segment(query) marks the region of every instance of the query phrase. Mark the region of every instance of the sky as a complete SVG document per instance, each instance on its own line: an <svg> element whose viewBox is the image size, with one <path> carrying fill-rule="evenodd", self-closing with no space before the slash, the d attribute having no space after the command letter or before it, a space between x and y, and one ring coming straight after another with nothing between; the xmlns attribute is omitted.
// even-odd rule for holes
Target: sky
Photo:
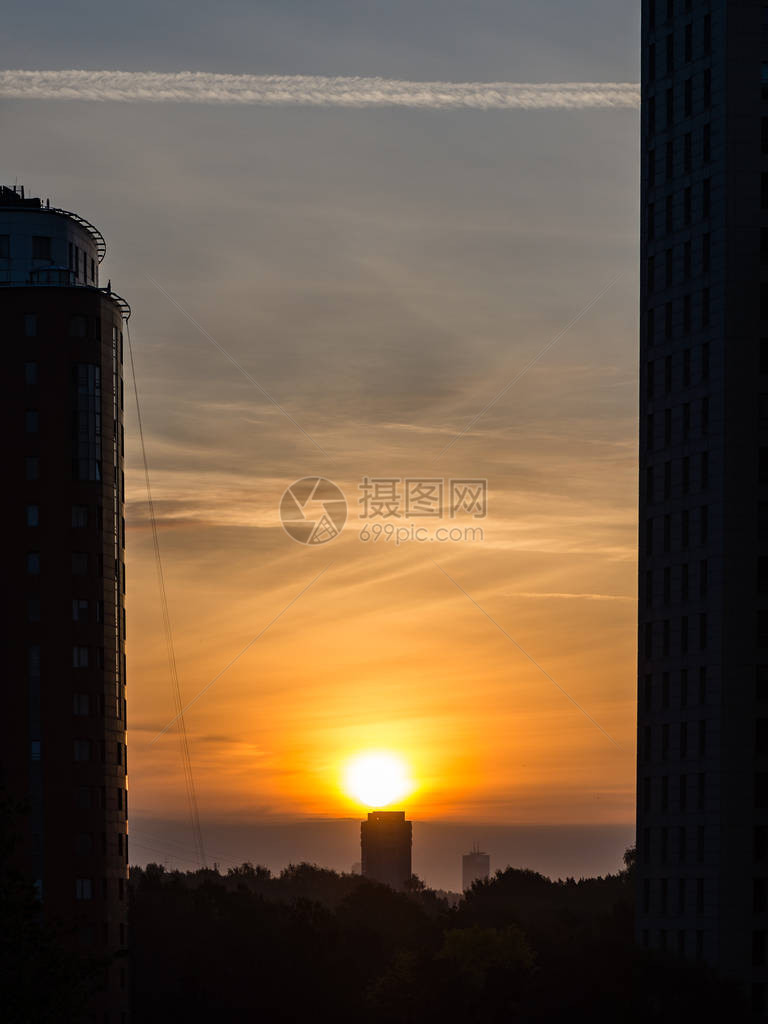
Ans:
<svg viewBox="0 0 768 1024"><path fill-rule="evenodd" d="M109 244L102 273L134 308L130 326L183 700L190 701L255 639L185 715L203 832L211 849L233 850L229 835L254 829L251 859L278 865L282 856L348 865L357 859L354 821L366 810L339 788L345 761L356 753L382 748L405 758L417 785L405 808L424 829L449 826L457 849L497 830L583 829L553 871L609 870L631 839L634 808L638 116L635 110L469 110L357 109L5 99L0 102L0 175L98 224ZM154 3L89 3L23 5L13 0L0 33L0 69L63 69L378 77L445 82L636 82L640 4L626 0L459 0ZM184 778L174 728L154 739L174 714L133 399L127 402L129 767L137 862L189 843ZM482 541L363 540L362 479L487 479L487 516L446 524L483 529ZM279 506L286 487L305 477L326 477L342 490L350 508L342 535L327 544L299 545L280 526ZM303 838L286 852L274 837L282 827ZM525 840L529 867L547 851ZM434 532L444 521L399 519ZM321 837L338 824L333 854Z"/></svg>

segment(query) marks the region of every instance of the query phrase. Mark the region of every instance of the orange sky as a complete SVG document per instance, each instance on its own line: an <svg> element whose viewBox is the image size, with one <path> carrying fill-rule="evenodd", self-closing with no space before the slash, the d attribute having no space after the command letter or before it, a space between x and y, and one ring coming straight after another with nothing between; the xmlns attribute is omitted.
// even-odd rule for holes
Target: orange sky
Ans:
<svg viewBox="0 0 768 1024"><path fill-rule="evenodd" d="M319 456L277 409L234 404L220 413L221 431L238 449L216 457L217 438L208 432L205 462L190 439L163 456L153 478L184 699L190 699L323 570L323 575L186 714L201 811L207 819L282 815L342 816L361 811L339 789L345 758L370 748L392 750L406 758L419 785L407 807L416 818L539 823L630 822L633 817L635 544L633 410L605 422L595 417L596 402L628 394L615 370L574 368L563 351L554 379L552 366L532 370L519 388L529 393L521 427L481 424L437 464L432 460L452 434L444 424L427 431L408 425L351 433L353 455L343 449L347 431L324 424L316 437L336 461ZM135 462L129 477L129 636L132 712L131 795L143 814L185 813L177 742L172 731L153 744L149 742L173 714L148 526ZM488 518L462 521L485 529L482 543L361 543L357 483L364 476L488 476ZM350 519L340 539L313 549L294 543L279 526L278 503L285 486L308 473L324 473L338 483L350 501ZM250 438L267 436L278 449L294 444L307 454L290 454L296 469L280 478L257 464L249 477ZM618 747L578 710L437 567L436 562L611 735ZM582 375L582 394L564 426L560 396ZM512 391L495 417L502 422L521 397ZM547 396L544 410L530 393Z"/></svg>

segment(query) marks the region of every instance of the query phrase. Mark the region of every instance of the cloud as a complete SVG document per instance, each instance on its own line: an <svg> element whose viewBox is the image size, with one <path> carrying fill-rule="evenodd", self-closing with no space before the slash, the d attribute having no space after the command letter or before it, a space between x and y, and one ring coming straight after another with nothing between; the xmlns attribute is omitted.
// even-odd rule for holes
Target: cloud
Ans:
<svg viewBox="0 0 768 1024"><path fill-rule="evenodd" d="M133 102L184 102L239 105L343 107L347 108L400 107L419 109L468 110L633 108L639 107L640 89L635 83L605 83L421 82L369 77L282 75L238 75L188 71L175 73L119 71L53 70L0 70L0 98L27 99L56 99Z"/></svg>

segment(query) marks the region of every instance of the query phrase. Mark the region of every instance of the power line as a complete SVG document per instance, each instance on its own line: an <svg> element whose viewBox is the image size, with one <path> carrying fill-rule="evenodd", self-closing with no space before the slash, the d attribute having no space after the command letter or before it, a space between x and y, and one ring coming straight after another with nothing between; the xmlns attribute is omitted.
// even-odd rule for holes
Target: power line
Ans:
<svg viewBox="0 0 768 1024"><path fill-rule="evenodd" d="M159 541L159 536L152 494L140 403L130 329L126 321L126 331L144 472L148 506L150 517L157 577L160 594L162 617L173 699L174 703L189 812L195 848L201 866L206 868L206 860L191 762L190 750L184 716L184 708L181 693Z"/></svg>

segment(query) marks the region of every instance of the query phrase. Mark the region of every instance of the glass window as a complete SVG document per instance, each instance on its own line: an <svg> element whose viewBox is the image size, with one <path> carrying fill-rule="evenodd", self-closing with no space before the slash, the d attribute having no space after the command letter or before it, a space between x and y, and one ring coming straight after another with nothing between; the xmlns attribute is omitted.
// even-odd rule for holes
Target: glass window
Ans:
<svg viewBox="0 0 768 1024"><path fill-rule="evenodd" d="M30 756L33 761L39 761L41 758L41 743L38 739L37 741L31 741L30 748Z"/></svg>
<svg viewBox="0 0 768 1024"><path fill-rule="evenodd" d="M27 574L38 575L40 572L40 552L29 552L27 555Z"/></svg>
<svg viewBox="0 0 768 1024"><path fill-rule="evenodd" d="M90 900L93 896L93 885L91 879L77 879L75 886L75 898L78 900Z"/></svg>
<svg viewBox="0 0 768 1024"><path fill-rule="evenodd" d="M38 457L25 457L25 476L27 481L36 480L39 478L39 461Z"/></svg>
<svg viewBox="0 0 768 1024"><path fill-rule="evenodd" d="M25 384L29 386L37 385L38 381L38 368L36 362L25 362Z"/></svg>
<svg viewBox="0 0 768 1024"><path fill-rule="evenodd" d="M29 527L37 527L39 524L39 506L35 505L28 505L26 508L26 525Z"/></svg>
<svg viewBox="0 0 768 1024"><path fill-rule="evenodd" d="M77 693L73 695L73 714L79 716L86 716L90 714L90 696L87 694Z"/></svg>
<svg viewBox="0 0 768 1024"><path fill-rule="evenodd" d="M89 650L87 646L76 646L78 645L72 647L72 664L73 668L87 668L89 663Z"/></svg>
<svg viewBox="0 0 768 1024"><path fill-rule="evenodd" d="M92 833L82 833L77 836L76 845L76 852L82 855L86 855L92 852L93 848L93 837Z"/></svg>
<svg viewBox="0 0 768 1024"><path fill-rule="evenodd" d="M26 314L24 317L24 333L26 337L37 337L37 316L34 314Z"/></svg>
<svg viewBox="0 0 768 1024"><path fill-rule="evenodd" d="M39 427L39 415L37 410L26 410L25 415L25 433L34 434L38 433Z"/></svg>
<svg viewBox="0 0 768 1024"><path fill-rule="evenodd" d="M87 337L87 320L85 316L77 315L70 318L69 333L70 337Z"/></svg>
<svg viewBox="0 0 768 1024"><path fill-rule="evenodd" d="M91 760L91 756L92 742L88 739L74 740L74 760L82 762Z"/></svg>
<svg viewBox="0 0 768 1024"><path fill-rule="evenodd" d="M0 258L9 258L10 254L10 236L6 234L0 234Z"/></svg>
<svg viewBox="0 0 768 1024"><path fill-rule="evenodd" d="M33 259L51 260L51 236L33 236L32 241L32 253Z"/></svg>
<svg viewBox="0 0 768 1024"><path fill-rule="evenodd" d="M83 599L72 599L72 620L78 622L88 622L88 601Z"/></svg>
<svg viewBox="0 0 768 1024"><path fill-rule="evenodd" d="M88 571L88 553L72 553L72 571L73 575L86 575Z"/></svg>
<svg viewBox="0 0 768 1024"><path fill-rule="evenodd" d="M40 601L39 597L29 597L27 600L27 606L28 612L27 617L29 622L40 622Z"/></svg>
<svg viewBox="0 0 768 1024"><path fill-rule="evenodd" d="M73 528L83 528L88 526L88 507L84 505L76 505L72 507L72 519L71 524Z"/></svg>

